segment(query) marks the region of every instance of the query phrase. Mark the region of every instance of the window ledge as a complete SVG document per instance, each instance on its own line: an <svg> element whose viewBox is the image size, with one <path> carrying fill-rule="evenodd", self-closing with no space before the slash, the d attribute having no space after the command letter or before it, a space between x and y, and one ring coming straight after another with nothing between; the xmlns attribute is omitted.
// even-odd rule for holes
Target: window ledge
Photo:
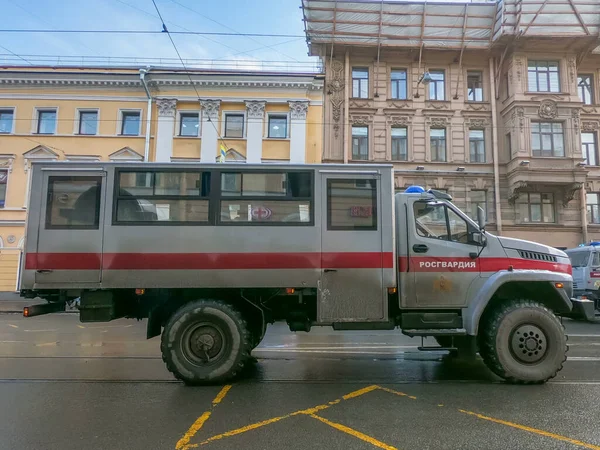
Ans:
<svg viewBox="0 0 600 450"><path fill-rule="evenodd" d="M568 92L562 92L544 91L525 91L524 94L527 95L572 95Z"/></svg>
<svg viewBox="0 0 600 450"><path fill-rule="evenodd" d="M267 137L262 138L265 140L274 141L288 141L290 140L289 136L288 138L283 138Z"/></svg>
<svg viewBox="0 0 600 450"><path fill-rule="evenodd" d="M190 136L174 135L173 137L176 139L200 139L200 137L199 135L195 136Z"/></svg>
<svg viewBox="0 0 600 450"><path fill-rule="evenodd" d="M514 224L516 225L514 226L534 227L545 226L551 226L562 227L564 226L555 222L534 222L536 223L529 222L525 222L521 223L519 222Z"/></svg>
<svg viewBox="0 0 600 450"><path fill-rule="evenodd" d="M245 140L248 138L244 137L229 137L225 136L221 139L228 140Z"/></svg>

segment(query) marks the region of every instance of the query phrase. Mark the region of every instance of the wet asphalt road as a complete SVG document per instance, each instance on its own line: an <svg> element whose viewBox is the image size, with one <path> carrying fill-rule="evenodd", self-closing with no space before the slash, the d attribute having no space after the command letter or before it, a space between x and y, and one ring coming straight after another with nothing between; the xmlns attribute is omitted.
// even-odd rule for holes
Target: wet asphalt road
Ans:
<svg viewBox="0 0 600 450"><path fill-rule="evenodd" d="M557 378L543 386L507 386L490 373L480 361L458 361L441 352L419 353L420 339L410 339L397 332L335 332L329 329L316 329L308 334L292 334L282 325L272 326L260 347L253 354L259 360L231 385L189 388L173 380L160 359L158 338L146 341L144 322L121 320L105 324L81 324L74 313L26 319L14 314L0 314L0 450L27 449L61 450L80 449L251 449L434 449L600 449L600 323L566 322L570 346L569 359Z"/></svg>

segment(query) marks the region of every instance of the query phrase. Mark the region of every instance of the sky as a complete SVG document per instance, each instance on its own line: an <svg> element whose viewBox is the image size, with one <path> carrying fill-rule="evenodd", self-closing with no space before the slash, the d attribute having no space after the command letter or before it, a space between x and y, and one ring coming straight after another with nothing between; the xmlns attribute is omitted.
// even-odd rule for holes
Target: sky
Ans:
<svg viewBox="0 0 600 450"><path fill-rule="evenodd" d="M0 0L0 29L105 30L162 30L162 25L151 0ZM304 35L300 0L166 0L155 0L169 31L229 32ZM156 35L9 33L0 31L0 61L7 63L6 55L16 54L30 62L39 64L41 58L32 55L100 57L159 58L178 58L166 33ZM171 35L183 59L204 59L234 61L243 66L258 64L263 61L287 62L288 67L315 63L315 58L308 57L305 38L291 38L223 36ZM22 60L16 60L23 65L28 63Z"/></svg>

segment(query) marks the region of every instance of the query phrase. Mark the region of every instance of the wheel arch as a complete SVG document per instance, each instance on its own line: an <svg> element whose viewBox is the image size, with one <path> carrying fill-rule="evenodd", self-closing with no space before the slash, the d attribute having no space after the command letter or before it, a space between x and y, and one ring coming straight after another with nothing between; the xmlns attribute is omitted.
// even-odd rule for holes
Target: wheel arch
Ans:
<svg viewBox="0 0 600 450"><path fill-rule="evenodd" d="M544 271L527 271L517 272L501 271L490 277L474 297L467 308L463 312L463 323L467 334L476 336L479 331L479 327L482 318L486 312L492 309L500 302L516 298L526 298L537 301L547 307L558 315L571 312L572 306L567 290L558 290L553 284L557 282L563 283L567 286L572 284L572 279L569 275Z"/></svg>

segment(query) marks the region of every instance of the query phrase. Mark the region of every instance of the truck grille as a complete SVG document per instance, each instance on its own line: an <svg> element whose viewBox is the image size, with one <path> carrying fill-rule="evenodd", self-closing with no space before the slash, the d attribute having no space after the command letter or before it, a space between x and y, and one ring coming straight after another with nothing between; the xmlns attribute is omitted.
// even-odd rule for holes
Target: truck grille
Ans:
<svg viewBox="0 0 600 450"><path fill-rule="evenodd" d="M543 261L552 262L557 262L557 260L556 256L551 255L547 254L529 251L519 250L518 252L522 258L526 259Z"/></svg>

